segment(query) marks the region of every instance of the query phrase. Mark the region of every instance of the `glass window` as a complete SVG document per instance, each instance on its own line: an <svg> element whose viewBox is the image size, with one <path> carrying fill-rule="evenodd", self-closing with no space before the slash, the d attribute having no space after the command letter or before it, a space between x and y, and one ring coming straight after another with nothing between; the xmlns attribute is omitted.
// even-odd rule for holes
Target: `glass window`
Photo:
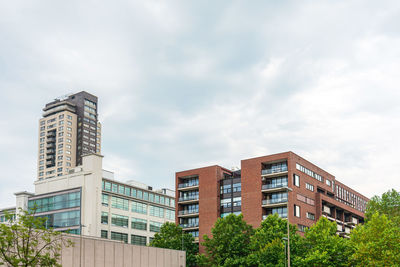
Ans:
<svg viewBox="0 0 400 267"><path fill-rule="evenodd" d="M126 199L121 198L112 196L111 199L111 204L112 208L115 208L125 210L129 210L129 201Z"/></svg>
<svg viewBox="0 0 400 267"><path fill-rule="evenodd" d="M300 187L300 177L298 175L294 174L293 184L298 187Z"/></svg>
<svg viewBox="0 0 400 267"><path fill-rule="evenodd" d="M131 191L131 196L136 198L137 193L136 195L136 189L132 188Z"/></svg>
<svg viewBox="0 0 400 267"><path fill-rule="evenodd" d="M150 205L149 214L152 216L163 218L164 216L164 209L162 208Z"/></svg>
<svg viewBox="0 0 400 267"><path fill-rule="evenodd" d="M241 192L241 183L236 183L234 184L233 185L233 192Z"/></svg>
<svg viewBox="0 0 400 267"><path fill-rule="evenodd" d="M136 245L145 246L146 244L146 236L132 235L131 236L131 244Z"/></svg>
<svg viewBox="0 0 400 267"><path fill-rule="evenodd" d="M81 225L80 224L80 212L79 210L76 210L72 211L54 213L40 216L37 217L48 218L45 222L46 229L47 228L62 228Z"/></svg>
<svg viewBox="0 0 400 267"><path fill-rule="evenodd" d="M103 238L107 239L108 237L108 231L106 230L101 230L101 238Z"/></svg>
<svg viewBox="0 0 400 267"><path fill-rule="evenodd" d="M156 203L160 203L160 199L159 195L155 195L155 201Z"/></svg>
<svg viewBox="0 0 400 267"><path fill-rule="evenodd" d="M108 206L109 204L109 196L106 194L102 194L102 205L104 206Z"/></svg>
<svg viewBox="0 0 400 267"><path fill-rule="evenodd" d="M111 183L109 182L105 182L105 187L103 188L107 191L111 191Z"/></svg>
<svg viewBox="0 0 400 267"><path fill-rule="evenodd" d="M294 205L294 216L301 218L300 217L300 206Z"/></svg>
<svg viewBox="0 0 400 267"><path fill-rule="evenodd" d="M134 229L143 230L147 230L147 220L143 219L137 218L132 217L131 220L131 228Z"/></svg>
<svg viewBox="0 0 400 267"><path fill-rule="evenodd" d="M132 202L132 212L140 213L143 214L147 214L147 205L139 202L133 201Z"/></svg>
<svg viewBox="0 0 400 267"><path fill-rule="evenodd" d="M151 221L150 220L149 227L151 232L160 232L160 229L162 225L162 223Z"/></svg>
<svg viewBox="0 0 400 267"><path fill-rule="evenodd" d="M169 206L170 204L170 200L167 196L165 199L165 205Z"/></svg>
<svg viewBox="0 0 400 267"><path fill-rule="evenodd" d="M164 204L165 203L164 198L163 196L160 196L160 204Z"/></svg>
<svg viewBox="0 0 400 267"><path fill-rule="evenodd" d="M128 234L115 232L111 232L111 240L115 240L122 241L126 243L128 243Z"/></svg>
<svg viewBox="0 0 400 267"><path fill-rule="evenodd" d="M173 210L165 209L166 214L166 218L170 220L175 220L175 211Z"/></svg>
<svg viewBox="0 0 400 267"><path fill-rule="evenodd" d="M55 210L75 207L79 207L80 205L80 192L72 192L70 193L66 193L54 196L46 197L39 199L33 200L29 200L28 205L28 209L32 209L36 206L36 213L43 212L51 211Z"/></svg>
<svg viewBox="0 0 400 267"><path fill-rule="evenodd" d="M128 187L125 187L125 194L126 196L130 196L130 190L132 190Z"/></svg>
<svg viewBox="0 0 400 267"><path fill-rule="evenodd" d="M148 192L143 192L143 200L148 200Z"/></svg>
<svg viewBox="0 0 400 267"><path fill-rule="evenodd" d="M113 183L112 186L112 192L117 193L118 193L118 185Z"/></svg>
<svg viewBox="0 0 400 267"><path fill-rule="evenodd" d="M307 218L311 220L315 220L315 214L308 212L306 214Z"/></svg>
<svg viewBox="0 0 400 267"><path fill-rule="evenodd" d="M142 196L142 191L141 190L137 190L137 198L142 199L143 195Z"/></svg>
<svg viewBox="0 0 400 267"><path fill-rule="evenodd" d="M129 217L128 216L124 216L115 214L112 214L111 220L111 224L114 226L124 227L127 228L128 226L129 221Z"/></svg>
<svg viewBox="0 0 400 267"><path fill-rule="evenodd" d="M101 223L104 224L108 224L108 212L102 212L101 215Z"/></svg>
<svg viewBox="0 0 400 267"><path fill-rule="evenodd" d="M124 194L125 192L125 187L121 185L119 185L119 194Z"/></svg>

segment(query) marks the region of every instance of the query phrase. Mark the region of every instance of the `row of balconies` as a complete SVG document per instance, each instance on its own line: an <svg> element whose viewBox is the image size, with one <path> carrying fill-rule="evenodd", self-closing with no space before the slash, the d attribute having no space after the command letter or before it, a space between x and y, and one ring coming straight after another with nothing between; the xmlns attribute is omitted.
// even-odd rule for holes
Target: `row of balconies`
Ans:
<svg viewBox="0 0 400 267"><path fill-rule="evenodd" d="M199 195L193 195L191 196L179 197L179 201L178 199L179 202L194 201L198 201L199 199Z"/></svg>
<svg viewBox="0 0 400 267"><path fill-rule="evenodd" d="M199 182L198 180L194 182L190 182L182 183L178 184L178 189L191 188L197 187L199 186Z"/></svg>
<svg viewBox="0 0 400 267"><path fill-rule="evenodd" d="M199 223L188 223L186 224L180 224L180 228L181 227L184 229L194 228L198 228L199 227Z"/></svg>

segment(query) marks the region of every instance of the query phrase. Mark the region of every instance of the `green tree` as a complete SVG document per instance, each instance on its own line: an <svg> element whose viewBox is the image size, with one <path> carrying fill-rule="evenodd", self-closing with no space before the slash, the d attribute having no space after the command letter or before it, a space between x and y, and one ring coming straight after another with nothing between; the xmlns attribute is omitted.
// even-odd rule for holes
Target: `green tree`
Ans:
<svg viewBox="0 0 400 267"><path fill-rule="evenodd" d="M244 221L242 215L238 215L231 214L223 218L219 217L211 231L213 237L204 236L204 241L202 244L205 248L206 254L199 257L201 265L220 266L245 266L247 257L251 251L250 246L250 239L254 232L253 228Z"/></svg>
<svg viewBox="0 0 400 267"><path fill-rule="evenodd" d="M350 236L350 245L355 249L350 258L353 265L358 266L400 266L400 229L397 224L390 220L388 218L385 214L381 215L377 212L368 218L370 219L363 225L359 225L352 232Z"/></svg>
<svg viewBox="0 0 400 267"><path fill-rule="evenodd" d="M10 214L6 214L6 223L0 225L0 265L5 264L9 266L62 266L58 263L60 258L60 252L62 247L72 245L72 242L63 236L62 233L50 229L46 229L44 225L46 218L35 217L26 211L20 210L20 214L16 217Z"/></svg>
<svg viewBox="0 0 400 267"><path fill-rule="evenodd" d="M250 246L252 253L248 256L247 263L250 266L285 266L286 260L284 238L287 238L287 221L282 219L276 214L272 215L268 215L266 219L262 221L261 226L255 230L255 234L251 238ZM295 225L290 225L290 244L292 256L293 257L297 248L298 241L301 237L296 233L297 229Z"/></svg>
<svg viewBox="0 0 400 267"><path fill-rule="evenodd" d="M182 250L186 251L186 265L190 267L192 266L196 266L196 255L198 252L198 245L194 241L193 236L183 231L182 228L173 223L167 222L161 226L160 232L155 234L154 239L150 242L150 246L154 247L174 249L177 250Z"/></svg>
<svg viewBox="0 0 400 267"><path fill-rule="evenodd" d="M335 222L331 222L324 217L321 217L317 223L313 225L310 229L306 230L304 238L300 240L298 246L303 247L304 251L296 255L293 261L295 266L347 266L348 261L351 251L348 240L340 237L336 235L337 225Z"/></svg>
<svg viewBox="0 0 400 267"><path fill-rule="evenodd" d="M400 226L400 193L393 189L385 193L383 193L381 197L375 196L368 202L365 214L366 216L366 221L370 220L377 211L380 214L386 214L387 218L399 224Z"/></svg>

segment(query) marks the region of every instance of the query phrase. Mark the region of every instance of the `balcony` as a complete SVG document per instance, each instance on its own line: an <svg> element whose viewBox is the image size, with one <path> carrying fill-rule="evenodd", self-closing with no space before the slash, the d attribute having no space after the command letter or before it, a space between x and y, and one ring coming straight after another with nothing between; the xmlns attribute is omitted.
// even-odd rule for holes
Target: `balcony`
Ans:
<svg viewBox="0 0 400 267"><path fill-rule="evenodd" d="M278 184L266 184L262 185L262 192L273 192L284 191L288 190L288 186L287 183L280 183Z"/></svg>
<svg viewBox="0 0 400 267"><path fill-rule="evenodd" d="M196 215L198 216L199 212L198 210L181 210L180 212L179 210L178 216L181 217L190 217Z"/></svg>
<svg viewBox="0 0 400 267"><path fill-rule="evenodd" d="M49 167L56 165L55 164L55 162L51 160L47 160L49 161L46 161L46 166Z"/></svg>
<svg viewBox="0 0 400 267"><path fill-rule="evenodd" d="M54 143L50 143L46 145L47 150L48 149L55 148L55 144Z"/></svg>
<svg viewBox="0 0 400 267"><path fill-rule="evenodd" d="M48 155L46 158L46 160L54 160L54 155Z"/></svg>
<svg viewBox="0 0 400 267"><path fill-rule="evenodd" d="M47 149L46 152L46 154L51 154L55 153L55 150L53 149Z"/></svg>
<svg viewBox="0 0 400 267"><path fill-rule="evenodd" d="M261 175L264 176L271 176L279 174L287 173L288 169L287 166L279 166L281 167L277 167L268 169L264 169L261 171Z"/></svg>
<svg viewBox="0 0 400 267"><path fill-rule="evenodd" d="M197 202L199 200L199 196L197 195L192 196L180 197L178 201L179 203L184 202L188 203L193 202Z"/></svg>
<svg viewBox="0 0 400 267"><path fill-rule="evenodd" d="M281 213L283 214L277 213L280 218L285 219L287 218L287 213ZM272 213L270 214L264 215L262 216L262 220L264 220L270 215L274 215Z"/></svg>
<svg viewBox="0 0 400 267"><path fill-rule="evenodd" d="M51 138L47 138L47 142L49 143L53 143L57 140L55 138L49 137Z"/></svg>
<svg viewBox="0 0 400 267"><path fill-rule="evenodd" d="M52 132L48 132L47 135L48 139L50 137L55 137L56 135L55 131L50 131Z"/></svg>
<svg viewBox="0 0 400 267"><path fill-rule="evenodd" d="M184 230L195 229L199 227L199 223L190 223L186 224L180 224L180 227L184 229Z"/></svg>
<svg viewBox="0 0 400 267"><path fill-rule="evenodd" d="M266 199L262 200L262 206L265 207L271 207L287 205L288 199L286 198L275 198L273 199Z"/></svg>
<svg viewBox="0 0 400 267"><path fill-rule="evenodd" d="M182 191L189 190L193 189L198 188L199 184L199 181L195 182L182 183L178 184L178 190Z"/></svg>

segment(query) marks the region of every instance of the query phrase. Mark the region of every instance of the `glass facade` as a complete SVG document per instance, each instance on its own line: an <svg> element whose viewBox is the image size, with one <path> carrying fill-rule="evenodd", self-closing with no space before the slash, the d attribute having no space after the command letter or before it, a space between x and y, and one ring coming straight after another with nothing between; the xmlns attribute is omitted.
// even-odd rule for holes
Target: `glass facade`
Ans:
<svg viewBox="0 0 400 267"><path fill-rule="evenodd" d="M56 210L64 209L68 208L79 207L80 205L80 193L78 190L77 192L73 192L47 197L42 198L28 201L28 208L31 210L35 208L36 206L36 213L46 212Z"/></svg>
<svg viewBox="0 0 400 267"><path fill-rule="evenodd" d="M152 193L132 187L115 183L109 181L103 180L102 185L102 189L105 191L116 193L121 195L125 195L131 197L148 201L165 205L169 205L171 207L175 207L175 203L174 198L170 198L165 196L159 195L155 193Z"/></svg>
<svg viewBox="0 0 400 267"><path fill-rule="evenodd" d="M75 210L73 211L60 212L56 213L50 214L38 216L38 217L47 218L47 219L45 223L46 228L62 228L74 226L79 226L80 224L80 210Z"/></svg>

